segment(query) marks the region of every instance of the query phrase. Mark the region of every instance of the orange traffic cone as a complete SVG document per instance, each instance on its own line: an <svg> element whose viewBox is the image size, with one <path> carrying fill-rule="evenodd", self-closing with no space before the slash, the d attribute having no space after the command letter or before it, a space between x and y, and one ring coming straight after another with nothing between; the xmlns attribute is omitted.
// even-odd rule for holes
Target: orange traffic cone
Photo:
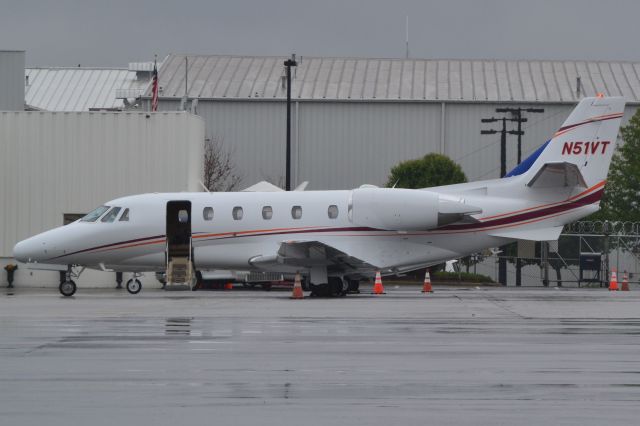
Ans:
<svg viewBox="0 0 640 426"><path fill-rule="evenodd" d="M296 273L295 278L292 294L290 298L293 299L303 299L304 297L303 291L301 283L301 278L300 273Z"/></svg>
<svg viewBox="0 0 640 426"><path fill-rule="evenodd" d="M620 290L623 291L629 291L629 285L627 272L625 271L623 275L623 279Z"/></svg>
<svg viewBox="0 0 640 426"><path fill-rule="evenodd" d="M381 275L379 271L376 271L376 274L375 281L372 294L378 295L382 294L386 294L384 290L383 283L382 285Z"/></svg>
<svg viewBox="0 0 640 426"><path fill-rule="evenodd" d="M608 289L610 291L616 291L618 290L617 275L615 268L613 271L612 269L611 277Z"/></svg>
<svg viewBox="0 0 640 426"><path fill-rule="evenodd" d="M231 282L227 282L224 287L225 290L232 290L233 288L233 283Z"/></svg>
<svg viewBox="0 0 640 426"><path fill-rule="evenodd" d="M433 292L432 285L430 279L430 275L428 269L425 274L422 293L428 293Z"/></svg>

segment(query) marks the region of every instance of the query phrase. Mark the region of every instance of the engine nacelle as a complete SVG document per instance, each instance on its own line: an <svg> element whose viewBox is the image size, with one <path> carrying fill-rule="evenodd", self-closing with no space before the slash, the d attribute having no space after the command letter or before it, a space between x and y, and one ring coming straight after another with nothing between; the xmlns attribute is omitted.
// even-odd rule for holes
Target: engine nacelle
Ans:
<svg viewBox="0 0 640 426"><path fill-rule="evenodd" d="M379 229L404 231L433 229L438 226L439 210L439 195L433 192L418 190L382 188L359 188L353 190L350 206L350 217L355 225Z"/></svg>

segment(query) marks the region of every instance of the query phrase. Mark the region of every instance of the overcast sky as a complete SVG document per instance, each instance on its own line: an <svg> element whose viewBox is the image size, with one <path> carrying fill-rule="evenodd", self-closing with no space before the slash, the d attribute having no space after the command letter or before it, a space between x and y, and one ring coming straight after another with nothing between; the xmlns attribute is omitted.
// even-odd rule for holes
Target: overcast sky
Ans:
<svg viewBox="0 0 640 426"><path fill-rule="evenodd" d="M152 60L155 53L160 59L170 52L183 53L256 55L287 55L292 52L307 56L405 57L405 18L409 15L410 55L417 58L572 59L640 61L640 0L449 0L445 1L415 0L239 0L227 1L205 0L82 0L18 1L0 0L0 49L27 50L27 66L98 66L126 67L128 62Z"/></svg>

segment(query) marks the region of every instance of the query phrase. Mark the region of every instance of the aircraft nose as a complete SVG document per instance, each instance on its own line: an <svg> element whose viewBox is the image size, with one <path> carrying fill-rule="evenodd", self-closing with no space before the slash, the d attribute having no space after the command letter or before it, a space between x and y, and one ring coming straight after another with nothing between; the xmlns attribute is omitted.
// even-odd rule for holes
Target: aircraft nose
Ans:
<svg viewBox="0 0 640 426"><path fill-rule="evenodd" d="M15 259L22 263L37 261L41 260L42 256L46 251L46 247L43 241L39 241L37 238L33 237L19 242L14 246L13 253Z"/></svg>
<svg viewBox="0 0 640 426"><path fill-rule="evenodd" d="M21 241L16 244L13 249L13 255L16 260L23 263L28 261L29 256L29 251L27 245L28 245L26 239L25 241Z"/></svg>

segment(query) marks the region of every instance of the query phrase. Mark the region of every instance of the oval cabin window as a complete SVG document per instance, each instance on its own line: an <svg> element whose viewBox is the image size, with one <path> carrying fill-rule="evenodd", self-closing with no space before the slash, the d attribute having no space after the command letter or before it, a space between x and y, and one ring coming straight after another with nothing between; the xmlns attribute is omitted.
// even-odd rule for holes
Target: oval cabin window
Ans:
<svg viewBox="0 0 640 426"><path fill-rule="evenodd" d="M264 206L262 210L262 215L263 219L268 220L269 220L272 218L273 214L273 210L271 206Z"/></svg>
<svg viewBox="0 0 640 426"><path fill-rule="evenodd" d="M339 211L337 205L330 205L328 208L328 217L331 219L335 219L338 217Z"/></svg>
<svg viewBox="0 0 640 426"><path fill-rule="evenodd" d="M205 207L203 211L203 217L205 221L210 221L213 219L214 215L214 211L212 207Z"/></svg>
<svg viewBox="0 0 640 426"><path fill-rule="evenodd" d="M238 206L233 208L233 212L232 213L234 220L241 220L243 217L243 208Z"/></svg>
<svg viewBox="0 0 640 426"><path fill-rule="evenodd" d="M294 206L291 211L291 215L293 219L297 219L295 220L301 219L302 215L302 207L300 206Z"/></svg>

